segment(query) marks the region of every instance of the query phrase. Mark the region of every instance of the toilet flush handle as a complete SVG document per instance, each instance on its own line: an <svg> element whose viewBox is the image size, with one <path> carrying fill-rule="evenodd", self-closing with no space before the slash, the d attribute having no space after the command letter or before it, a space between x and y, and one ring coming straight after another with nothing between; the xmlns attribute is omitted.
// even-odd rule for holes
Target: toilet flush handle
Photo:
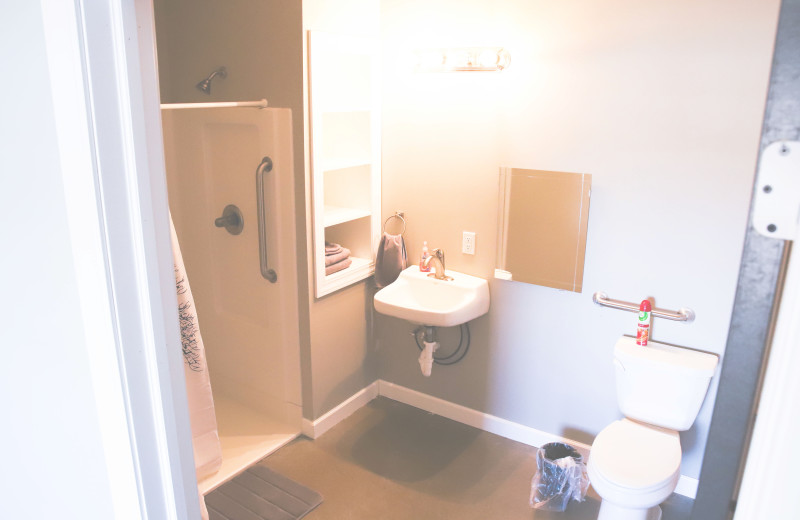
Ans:
<svg viewBox="0 0 800 520"><path fill-rule="evenodd" d="M621 370L621 371L625 371L625 368L623 364L616 358L614 358L614 364L615 368Z"/></svg>

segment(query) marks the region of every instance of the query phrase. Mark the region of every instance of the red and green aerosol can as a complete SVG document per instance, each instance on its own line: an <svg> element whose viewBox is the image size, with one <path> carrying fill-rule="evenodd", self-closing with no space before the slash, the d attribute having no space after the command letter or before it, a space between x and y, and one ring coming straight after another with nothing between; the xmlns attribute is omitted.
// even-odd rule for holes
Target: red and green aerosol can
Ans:
<svg viewBox="0 0 800 520"><path fill-rule="evenodd" d="M651 305L648 300L644 300L640 303L638 316L636 342L637 345L646 346L648 343L650 333L651 313Z"/></svg>

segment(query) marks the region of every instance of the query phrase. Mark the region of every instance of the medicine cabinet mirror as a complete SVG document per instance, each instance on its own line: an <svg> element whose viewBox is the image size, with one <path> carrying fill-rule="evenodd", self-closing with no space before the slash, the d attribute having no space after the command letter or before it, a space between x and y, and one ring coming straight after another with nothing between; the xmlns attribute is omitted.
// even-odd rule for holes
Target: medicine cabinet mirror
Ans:
<svg viewBox="0 0 800 520"><path fill-rule="evenodd" d="M591 174L584 174L511 168L500 168L498 255L495 277L581 293L588 220L589 203L591 190Z"/></svg>

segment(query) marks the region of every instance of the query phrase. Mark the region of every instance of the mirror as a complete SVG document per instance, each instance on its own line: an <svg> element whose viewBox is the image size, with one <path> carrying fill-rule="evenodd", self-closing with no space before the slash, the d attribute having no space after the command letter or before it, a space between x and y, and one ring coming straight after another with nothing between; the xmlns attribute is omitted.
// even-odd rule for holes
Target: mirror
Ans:
<svg viewBox="0 0 800 520"><path fill-rule="evenodd" d="M589 203L591 190L591 174L584 174L511 168L501 168L500 178L499 205L498 256L495 277L581 293L588 220Z"/></svg>

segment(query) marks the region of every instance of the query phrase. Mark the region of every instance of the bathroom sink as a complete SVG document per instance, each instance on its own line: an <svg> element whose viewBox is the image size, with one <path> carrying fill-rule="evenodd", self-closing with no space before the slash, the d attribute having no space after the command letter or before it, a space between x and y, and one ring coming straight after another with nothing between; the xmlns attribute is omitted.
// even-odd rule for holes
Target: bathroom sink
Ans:
<svg viewBox="0 0 800 520"><path fill-rule="evenodd" d="M445 273L453 280L438 280L423 272L415 265L403 270L396 281L377 292L374 298L375 309L382 314L404 319L416 324L445 327L463 324L488 312L490 301L488 282L481 278L449 270Z"/></svg>

